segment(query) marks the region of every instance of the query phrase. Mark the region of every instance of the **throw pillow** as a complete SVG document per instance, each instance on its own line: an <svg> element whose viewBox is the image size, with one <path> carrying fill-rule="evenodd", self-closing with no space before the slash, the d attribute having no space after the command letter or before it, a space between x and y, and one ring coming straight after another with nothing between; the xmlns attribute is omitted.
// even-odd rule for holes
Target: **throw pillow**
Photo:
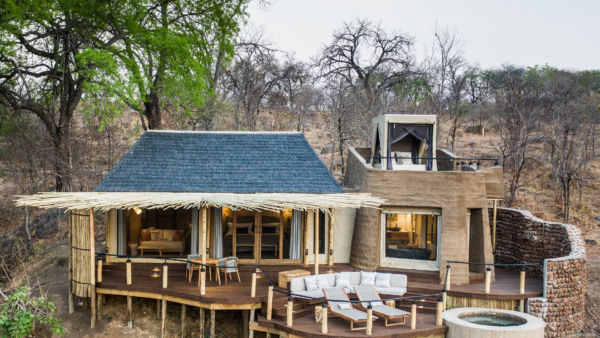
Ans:
<svg viewBox="0 0 600 338"><path fill-rule="evenodd" d="M150 233L151 241L157 241L161 240L160 236L160 232L158 231L151 231Z"/></svg>
<svg viewBox="0 0 600 338"><path fill-rule="evenodd" d="M340 287L344 288L346 292L351 292L350 274L349 273L345 273L341 272L343 273L337 273L335 274L336 278L335 283L335 287Z"/></svg>
<svg viewBox="0 0 600 338"><path fill-rule="evenodd" d="M391 273L378 273L376 274L375 285L377 287L383 288L387 288L391 287L390 283Z"/></svg>
<svg viewBox="0 0 600 338"><path fill-rule="evenodd" d="M317 280L316 276L305 276L304 279L306 287L306 290L309 291L317 290L319 289L318 287Z"/></svg>
<svg viewBox="0 0 600 338"><path fill-rule="evenodd" d="M163 231L162 234L163 234L162 239L166 241L173 241L174 236L174 232L172 231Z"/></svg>
<svg viewBox="0 0 600 338"><path fill-rule="evenodd" d="M317 276L316 279L318 288L320 289L332 287L329 284L329 282L327 276Z"/></svg>
<svg viewBox="0 0 600 338"><path fill-rule="evenodd" d="M362 286L375 285L376 272L365 272L361 271L360 273L361 277L360 284Z"/></svg>
<svg viewBox="0 0 600 338"><path fill-rule="evenodd" d="M173 237L173 241L183 241L183 231L179 230L175 232Z"/></svg>
<svg viewBox="0 0 600 338"><path fill-rule="evenodd" d="M339 303L339 309L344 310L348 310L352 309L352 307L350 303Z"/></svg>
<svg viewBox="0 0 600 338"><path fill-rule="evenodd" d="M141 240L142 241L149 241L151 240L151 236L149 231L145 230L142 230L140 234Z"/></svg>

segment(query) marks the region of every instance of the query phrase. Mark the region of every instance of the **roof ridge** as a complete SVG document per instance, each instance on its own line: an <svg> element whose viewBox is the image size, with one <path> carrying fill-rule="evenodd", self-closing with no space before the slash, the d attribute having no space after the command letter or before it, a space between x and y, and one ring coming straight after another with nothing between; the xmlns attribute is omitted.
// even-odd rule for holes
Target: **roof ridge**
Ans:
<svg viewBox="0 0 600 338"><path fill-rule="evenodd" d="M303 134L298 131L204 131L182 130L166 130L160 129L162 130L148 130L145 132L158 133L189 133L210 134Z"/></svg>

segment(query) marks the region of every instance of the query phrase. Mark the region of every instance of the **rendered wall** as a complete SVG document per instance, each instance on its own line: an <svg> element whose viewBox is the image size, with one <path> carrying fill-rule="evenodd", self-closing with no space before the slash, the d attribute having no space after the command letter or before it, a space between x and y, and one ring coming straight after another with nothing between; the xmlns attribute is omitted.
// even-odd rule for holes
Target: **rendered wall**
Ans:
<svg viewBox="0 0 600 338"><path fill-rule="evenodd" d="M582 335L583 326L585 318L585 290L586 282L585 249L583 238L579 229L573 225L549 222L534 217L530 212L523 210L499 208L497 216L497 230L496 235L497 247L495 251L496 261L500 263L522 263L543 262L543 267L530 272L538 272L544 276L544 292L543 297L529 299L529 313L545 320L547 324L545 331L546 337L566 337Z"/></svg>
<svg viewBox="0 0 600 338"><path fill-rule="evenodd" d="M428 207L441 209L442 216L441 229L441 243L437 243L441 252L440 281L445 274L445 261L450 260L467 261L469 257L468 238L468 208L481 208L483 216L482 227L484 241L483 245L485 262L493 262L488 216L487 192L486 187L490 184L489 179L498 175L491 175L483 171L472 172L450 171L392 171L367 168L361 155L366 150L350 148L344 180L345 187L359 190L387 200L386 206L415 207ZM357 209L350 262L356 269L373 270L380 266L380 211L366 208ZM456 265L452 271L453 283L468 283L468 265ZM495 172L502 170L498 168L491 168Z"/></svg>

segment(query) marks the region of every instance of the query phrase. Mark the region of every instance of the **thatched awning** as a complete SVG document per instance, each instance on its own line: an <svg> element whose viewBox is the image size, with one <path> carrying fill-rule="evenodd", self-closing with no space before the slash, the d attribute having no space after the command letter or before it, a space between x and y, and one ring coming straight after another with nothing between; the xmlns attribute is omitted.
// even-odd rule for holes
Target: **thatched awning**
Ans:
<svg viewBox="0 0 600 338"><path fill-rule="evenodd" d="M386 200L362 193L308 194L304 193L263 193L247 194L225 193L187 193L165 192L46 192L27 196L17 196L16 205L44 208L64 208L68 210L83 209L93 209L105 211L112 209L124 209L137 207L147 209L163 209L167 208L184 209L207 207L225 207L237 210L241 209L252 210L268 210L277 211L289 208L300 210L319 210L327 212L331 208L358 208L362 207L379 208Z"/></svg>

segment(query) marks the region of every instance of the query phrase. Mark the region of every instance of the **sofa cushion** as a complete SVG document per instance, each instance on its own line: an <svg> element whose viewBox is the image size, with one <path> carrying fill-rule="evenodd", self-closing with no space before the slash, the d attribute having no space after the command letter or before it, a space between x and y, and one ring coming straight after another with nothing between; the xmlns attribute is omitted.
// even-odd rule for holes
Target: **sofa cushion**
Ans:
<svg viewBox="0 0 600 338"><path fill-rule="evenodd" d="M329 282L329 280L328 276L324 275L316 275L317 286L319 289L328 288L332 286Z"/></svg>
<svg viewBox="0 0 600 338"><path fill-rule="evenodd" d="M319 290L320 288L318 287L317 278L316 276L306 276L305 278L304 276L305 286L305 287L307 291Z"/></svg>
<svg viewBox="0 0 600 338"><path fill-rule="evenodd" d="M176 230L173 239L175 241L183 241L184 237L184 231L182 230Z"/></svg>
<svg viewBox="0 0 600 338"><path fill-rule="evenodd" d="M324 296L322 290L318 289L316 290L309 291L303 290L305 291L299 291L293 292L295 295L308 297L311 298L323 298Z"/></svg>
<svg viewBox="0 0 600 338"><path fill-rule="evenodd" d="M359 285L360 283L360 276L361 278L360 272L349 272L350 276L350 284L353 285Z"/></svg>
<svg viewBox="0 0 600 338"><path fill-rule="evenodd" d="M151 240L151 236L149 230L141 230L140 235L140 240L143 241L149 241Z"/></svg>
<svg viewBox="0 0 600 338"><path fill-rule="evenodd" d="M335 276L336 276L335 283L335 287L342 287L344 288L346 292L352 292L352 285L350 282L350 273L344 272L340 272L342 273L336 273Z"/></svg>
<svg viewBox="0 0 600 338"><path fill-rule="evenodd" d="M376 272L367 272L361 271L360 274L360 285L362 286L375 285Z"/></svg>
<svg viewBox="0 0 600 338"><path fill-rule="evenodd" d="M405 294L407 290L405 287L392 287L386 288L376 287L377 292L381 295L386 295L401 296Z"/></svg>
<svg viewBox="0 0 600 338"><path fill-rule="evenodd" d="M390 279L390 287L397 287L406 288L407 286L407 276L404 274L391 274Z"/></svg>
<svg viewBox="0 0 600 338"><path fill-rule="evenodd" d="M158 240L156 241L142 241L140 242L140 246L142 246L158 250L158 249L167 250L183 250L184 246L183 242L170 241Z"/></svg>
<svg viewBox="0 0 600 338"><path fill-rule="evenodd" d="M385 287L383 288L391 287L390 283L391 273L379 273L379 271L376 275L375 281L375 285L378 287Z"/></svg>
<svg viewBox="0 0 600 338"><path fill-rule="evenodd" d="M175 235L173 231L167 231L163 230L162 233L162 240L169 241L173 241L174 239L174 235Z"/></svg>
<svg viewBox="0 0 600 338"><path fill-rule="evenodd" d="M158 230L153 230L151 231L150 232L150 240L153 241L158 241L162 240L161 236L161 232Z"/></svg>

